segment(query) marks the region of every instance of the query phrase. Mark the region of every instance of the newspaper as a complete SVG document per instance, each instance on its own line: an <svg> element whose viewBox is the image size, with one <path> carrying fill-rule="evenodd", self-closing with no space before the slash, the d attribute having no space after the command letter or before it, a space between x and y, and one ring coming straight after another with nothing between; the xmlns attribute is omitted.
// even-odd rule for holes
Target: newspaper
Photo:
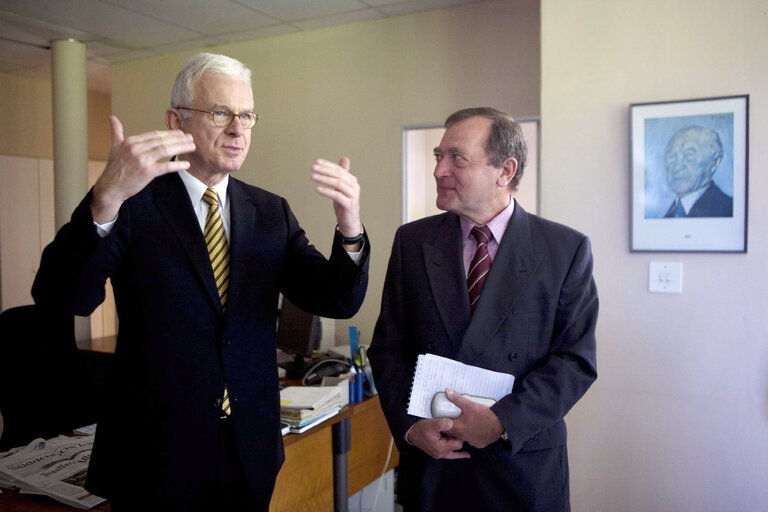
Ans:
<svg viewBox="0 0 768 512"><path fill-rule="evenodd" d="M26 446L14 449L8 452L0 453L0 487L17 490L22 493L45 495L68 505L81 509L88 509L107 501L86 491L84 487L94 436L88 435L74 437L60 436L49 440L35 439Z"/></svg>

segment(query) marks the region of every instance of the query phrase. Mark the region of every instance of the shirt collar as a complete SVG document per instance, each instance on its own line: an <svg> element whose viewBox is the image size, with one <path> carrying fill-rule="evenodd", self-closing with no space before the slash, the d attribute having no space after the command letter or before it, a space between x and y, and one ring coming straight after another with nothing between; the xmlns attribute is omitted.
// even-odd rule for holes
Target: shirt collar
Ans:
<svg viewBox="0 0 768 512"><path fill-rule="evenodd" d="M686 214L688 214L695 203L696 203L709 187L712 183L708 183L707 185L687 194L679 199L683 207Z"/></svg>
<svg viewBox="0 0 768 512"><path fill-rule="evenodd" d="M510 201L508 206L499 213L492 219L486 225L491 231L496 242L499 244L503 236L514 211L515 203L514 199L510 195ZM470 233L475 224L463 218L460 218L462 240L467 239L470 235Z"/></svg>
<svg viewBox="0 0 768 512"><path fill-rule="evenodd" d="M178 173L184 184L194 208L197 208L208 186L193 176L187 170L181 170ZM216 192L219 198L220 209L224 210L227 203L227 191L229 176L228 173L218 184L212 187Z"/></svg>

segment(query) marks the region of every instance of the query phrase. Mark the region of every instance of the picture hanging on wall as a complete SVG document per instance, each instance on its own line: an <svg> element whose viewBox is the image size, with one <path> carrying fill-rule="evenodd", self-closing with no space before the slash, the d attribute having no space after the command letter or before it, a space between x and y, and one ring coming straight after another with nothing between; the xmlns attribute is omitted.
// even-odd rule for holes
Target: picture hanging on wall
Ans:
<svg viewBox="0 0 768 512"><path fill-rule="evenodd" d="M630 104L631 162L631 251L678 252L747 252L748 156L748 95L726 97Z"/></svg>

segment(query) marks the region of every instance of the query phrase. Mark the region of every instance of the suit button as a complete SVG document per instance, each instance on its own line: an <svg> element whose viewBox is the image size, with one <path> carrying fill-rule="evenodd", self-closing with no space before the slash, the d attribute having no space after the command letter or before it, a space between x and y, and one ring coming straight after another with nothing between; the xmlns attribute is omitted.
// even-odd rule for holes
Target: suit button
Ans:
<svg viewBox="0 0 768 512"><path fill-rule="evenodd" d="M229 346L231 342L229 338L225 337L222 340L222 344L224 347L228 347Z"/></svg>
<svg viewBox="0 0 768 512"><path fill-rule="evenodd" d="M221 409L223 401L223 399L219 397L214 400L213 403L214 408L219 409Z"/></svg>
<svg viewBox="0 0 768 512"><path fill-rule="evenodd" d="M514 352L511 352L509 355L509 359L512 361L517 361L519 358L518 353Z"/></svg>

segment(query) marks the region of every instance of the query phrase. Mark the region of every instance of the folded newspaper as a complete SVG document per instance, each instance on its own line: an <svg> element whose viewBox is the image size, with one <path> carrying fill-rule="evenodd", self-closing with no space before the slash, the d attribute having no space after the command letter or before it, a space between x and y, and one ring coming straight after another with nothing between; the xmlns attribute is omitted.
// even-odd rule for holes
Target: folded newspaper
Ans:
<svg viewBox="0 0 768 512"><path fill-rule="evenodd" d="M27 445L0 454L0 488L17 490L21 493L29 494L46 495L65 504L81 509L88 509L107 501L88 492L84 487L94 436L87 435L73 437L61 436L47 440L35 439Z"/></svg>

